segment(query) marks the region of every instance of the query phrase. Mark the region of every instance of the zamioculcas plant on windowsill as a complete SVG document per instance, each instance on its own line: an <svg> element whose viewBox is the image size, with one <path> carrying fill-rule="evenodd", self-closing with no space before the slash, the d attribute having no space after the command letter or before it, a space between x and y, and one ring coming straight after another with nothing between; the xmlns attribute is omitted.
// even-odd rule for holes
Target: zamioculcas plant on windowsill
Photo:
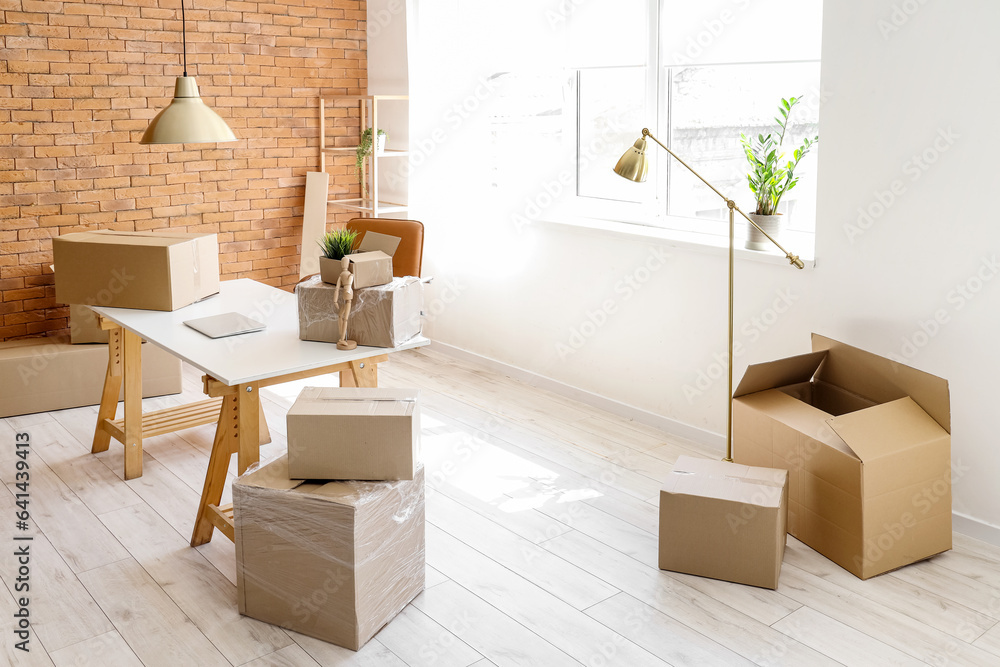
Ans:
<svg viewBox="0 0 1000 667"><path fill-rule="evenodd" d="M781 198L799 182L795 170L799 162L818 140L818 135L813 138L804 138L802 145L793 151L792 159L783 163L784 157L782 147L790 121L791 111L801 98L781 99L779 107L780 117L774 117L778 127L774 133L760 134L755 138L749 138L743 133L740 138L750 169L747 177L750 188L756 199L756 209L750 216L754 222L776 240L781 230L781 215L777 212ZM750 224L745 248L756 250L765 250L769 248L767 238Z"/></svg>

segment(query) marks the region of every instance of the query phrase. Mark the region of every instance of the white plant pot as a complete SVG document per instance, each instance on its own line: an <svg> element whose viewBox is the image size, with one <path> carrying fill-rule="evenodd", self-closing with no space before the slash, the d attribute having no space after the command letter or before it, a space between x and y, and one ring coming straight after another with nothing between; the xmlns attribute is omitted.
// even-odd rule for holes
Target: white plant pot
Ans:
<svg viewBox="0 0 1000 667"><path fill-rule="evenodd" d="M784 221L784 215L760 215L752 213L748 215L756 224L775 240L780 240L780 234ZM761 232L752 225L747 223L748 230L745 245L745 249L764 251L769 250L776 247Z"/></svg>
<svg viewBox="0 0 1000 667"><path fill-rule="evenodd" d="M376 145L375 149L377 155L383 155L385 151L386 147L387 139L387 135L376 135Z"/></svg>

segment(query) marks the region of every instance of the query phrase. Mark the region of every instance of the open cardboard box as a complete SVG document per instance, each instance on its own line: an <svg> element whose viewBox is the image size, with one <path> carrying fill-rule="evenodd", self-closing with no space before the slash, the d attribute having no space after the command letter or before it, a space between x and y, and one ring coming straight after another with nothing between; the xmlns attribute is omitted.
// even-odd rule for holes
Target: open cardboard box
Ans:
<svg viewBox="0 0 1000 667"><path fill-rule="evenodd" d="M863 580L951 549L952 540L950 440L950 405L948 381L813 333L813 353L750 366L734 394L733 435L735 461L746 465L788 469L789 473L788 532Z"/></svg>
<svg viewBox="0 0 1000 667"><path fill-rule="evenodd" d="M391 282L393 278L392 259L402 239L398 237L367 231L364 236L356 253L346 256L349 260L349 269L354 275L354 289L381 285ZM324 283L336 284L342 269L341 261L320 257L321 278Z"/></svg>

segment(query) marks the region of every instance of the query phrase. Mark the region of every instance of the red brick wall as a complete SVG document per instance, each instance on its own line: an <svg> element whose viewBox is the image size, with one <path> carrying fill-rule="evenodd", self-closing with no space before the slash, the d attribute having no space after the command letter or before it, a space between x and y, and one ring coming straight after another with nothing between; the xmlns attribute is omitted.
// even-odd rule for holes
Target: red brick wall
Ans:
<svg viewBox="0 0 1000 667"><path fill-rule="evenodd" d="M195 76L203 99L229 123L239 140L235 143L174 146L145 146L137 143L149 120L170 101L181 61L180 0L110 0L64 1L0 0L0 339L53 333L67 328L67 308L55 304L50 244L52 236L89 229L206 231L219 233L222 278L248 277L282 287L297 281L305 171L318 169L318 96L366 93L366 0L274 0L270 2L223 0L186 0L189 75ZM338 192L358 188L348 156L328 167ZM352 119L335 119L345 133Z"/></svg>

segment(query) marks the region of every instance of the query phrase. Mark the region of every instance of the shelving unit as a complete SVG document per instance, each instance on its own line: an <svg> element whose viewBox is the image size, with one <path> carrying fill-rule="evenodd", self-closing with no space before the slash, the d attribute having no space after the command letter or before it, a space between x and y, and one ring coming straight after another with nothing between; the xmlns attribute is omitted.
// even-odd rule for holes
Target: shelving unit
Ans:
<svg viewBox="0 0 1000 667"><path fill-rule="evenodd" d="M354 157L358 145L333 147L327 145L328 137L326 111L328 104L334 104L339 101L352 101L358 104L360 116L358 139L360 143L360 133L367 128L378 128L379 106L382 102L403 101L409 100L407 95L375 95L363 96L356 95L319 98L320 130L320 171L326 172L327 157L346 155ZM367 197L327 198L328 203L343 209L360 213L364 216L377 217L383 214L405 212L408 208L407 204L382 200L379 196L379 161L409 156L409 150L403 150L386 148L383 153L378 153L376 149L365 161L365 178L367 182Z"/></svg>

